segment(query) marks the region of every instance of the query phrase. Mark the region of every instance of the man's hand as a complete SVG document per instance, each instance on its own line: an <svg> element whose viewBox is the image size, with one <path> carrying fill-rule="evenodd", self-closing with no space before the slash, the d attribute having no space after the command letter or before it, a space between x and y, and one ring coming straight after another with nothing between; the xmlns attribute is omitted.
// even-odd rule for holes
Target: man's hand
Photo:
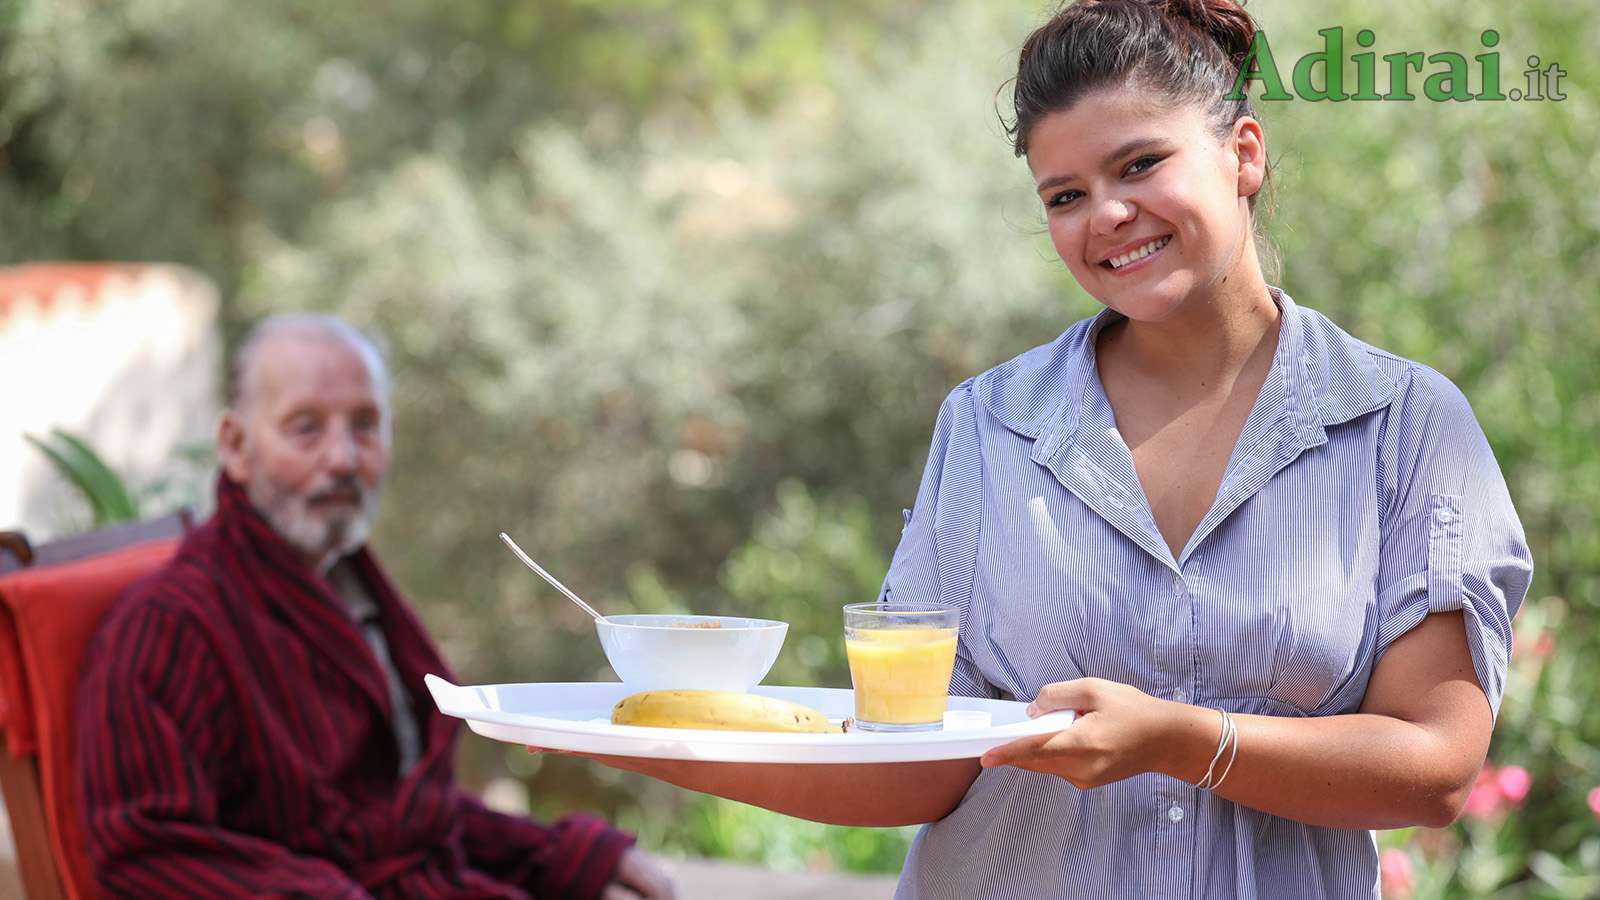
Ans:
<svg viewBox="0 0 1600 900"><path fill-rule="evenodd" d="M676 900L676 894L671 880L661 863L654 857L636 848L629 848L621 857L612 881L605 887L600 900Z"/></svg>

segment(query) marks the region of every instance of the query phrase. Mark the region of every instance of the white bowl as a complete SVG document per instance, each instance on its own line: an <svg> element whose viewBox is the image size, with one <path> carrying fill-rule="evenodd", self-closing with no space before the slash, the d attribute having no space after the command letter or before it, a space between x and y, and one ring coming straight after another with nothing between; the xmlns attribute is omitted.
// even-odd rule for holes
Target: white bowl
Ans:
<svg viewBox="0 0 1600 900"><path fill-rule="evenodd" d="M724 616L638 614L609 616L595 623L609 663L624 683L632 690L693 689L744 692L758 684L774 664L786 636L787 622Z"/></svg>

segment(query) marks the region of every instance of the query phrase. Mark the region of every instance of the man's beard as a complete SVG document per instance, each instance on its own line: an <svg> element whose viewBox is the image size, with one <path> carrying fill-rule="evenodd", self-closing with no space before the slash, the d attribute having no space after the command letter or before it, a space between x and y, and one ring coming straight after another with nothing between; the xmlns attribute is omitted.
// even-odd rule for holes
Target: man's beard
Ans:
<svg viewBox="0 0 1600 900"><path fill-rule="evenodd" d="M367 489L355 475L337 476L302 494L282 487L258 468L247 487L251 501L284 540L308 557L325 565L354 551L366 542L377 510L381 488ZM341 493L359 497L357 505L317 508L317 502Z"/></svg>

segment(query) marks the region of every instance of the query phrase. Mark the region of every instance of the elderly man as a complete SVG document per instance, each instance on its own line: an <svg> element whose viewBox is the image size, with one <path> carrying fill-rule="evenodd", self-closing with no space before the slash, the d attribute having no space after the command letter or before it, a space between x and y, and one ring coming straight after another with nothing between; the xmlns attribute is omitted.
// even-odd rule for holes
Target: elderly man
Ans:
<svg viewBox="0 0 1600 900"><path fill-rule="evenodd" d="M591 817L573 816L549 826L492 811L455 785L452 768L457 722L438 713L422 685L423 674L449 672L432 643L365 543L391 453L387 378L375 346L343 321L327 316L293 315L269 319L251 334L238 355L231 401L219 427L218 512L185 540L172 564L122 597L97 635L79 695L78 770L89 848L100 886L109 894L148 897L670 898L673 891L658 862L632 847L632 838Z"/></svg>

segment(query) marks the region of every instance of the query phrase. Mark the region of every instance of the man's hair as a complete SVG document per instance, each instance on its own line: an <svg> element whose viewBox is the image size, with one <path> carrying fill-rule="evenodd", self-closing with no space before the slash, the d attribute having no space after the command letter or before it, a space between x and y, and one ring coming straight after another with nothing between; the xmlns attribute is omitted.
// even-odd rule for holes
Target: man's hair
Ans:
<svg viewBox="0 0 1600 900"><path fill-rule="evenodd" d="M237 412L243 410L251 399L255 388L255 362L261 348L273 338L290 334L345 344L356 351L365 362L382 405L387 409L389 403L390 383L383 349L378 339L337 316L329 314L299 312L275 314L262 319L251 328L237 350L230 370L227 394L229 407Z"/></svg>

